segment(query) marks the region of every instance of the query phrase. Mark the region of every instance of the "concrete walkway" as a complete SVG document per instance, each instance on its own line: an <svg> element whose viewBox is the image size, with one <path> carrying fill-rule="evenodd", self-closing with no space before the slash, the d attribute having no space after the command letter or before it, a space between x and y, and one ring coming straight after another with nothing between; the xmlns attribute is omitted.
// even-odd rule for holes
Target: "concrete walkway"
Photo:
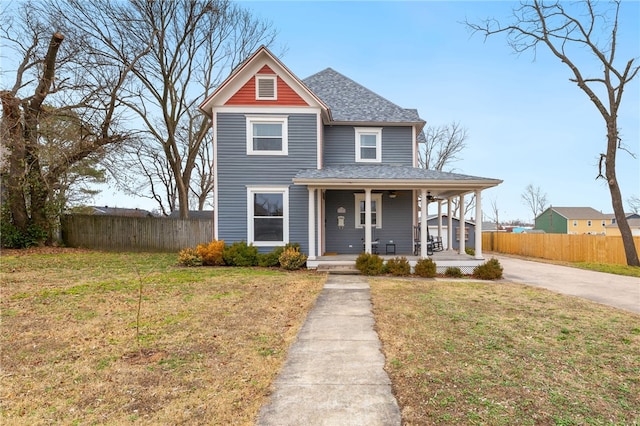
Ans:
<svg viewBox="0 0 640 426"><path fill-rule="evenodd" d="M400 411L396 400L392 393L389 377L383 369L385 360L381 350L381 344L375 331L370 298L370 288L366 277L354 275L329 275L323 290L305 322L289 352L288 357L283 369L274 383L275 389L268 404L261 409L256 423L261 426L311 425L340 426L359 425L373 426L377 425L392 426L401 424Z"/></svg>
<svg viewBox="0 0 640 426"><path fill-rule="evenodd" d="M504 280L542 287L560 293L579 297L640 314L640 279L635 277L623 276L586 270L547 263L525 260L517 258L499 255L488 254L487 258L496 257L504 268Z"/></svg>

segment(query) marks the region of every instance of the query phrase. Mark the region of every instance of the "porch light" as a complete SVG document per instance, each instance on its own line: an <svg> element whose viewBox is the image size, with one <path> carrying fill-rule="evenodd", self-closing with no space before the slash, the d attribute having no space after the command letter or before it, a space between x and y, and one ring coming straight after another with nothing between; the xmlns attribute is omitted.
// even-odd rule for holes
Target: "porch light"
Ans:
<svg viewBox="0 0 640 426"><path fill-rule="evenodd" d="M398 196L397 195L396 191L390 191L389 196L389 198L394 199Z"/></svg>

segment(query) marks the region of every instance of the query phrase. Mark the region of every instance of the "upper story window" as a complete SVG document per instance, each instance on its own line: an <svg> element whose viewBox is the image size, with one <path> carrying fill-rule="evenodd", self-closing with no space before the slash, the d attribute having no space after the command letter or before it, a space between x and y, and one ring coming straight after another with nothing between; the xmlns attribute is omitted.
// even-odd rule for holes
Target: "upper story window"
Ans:
<svg viewBox="0 0 640 426"><path fill-rule="evenodd" d="M381 193L371 193L371 226L377 228L382 228L382 215L381 211L382 195ZM361 193L355 193L355 228L364 228L366 221L366 209L365 194Z"/></svg>
<svg viewBox="0 0 640 426"><path fill-rule="evenodd" d="M356 162L372 162L379 163L382 159L381 148L382 128L355 128L355 152Z"/></svg>
<svg viewBox="0 0 640 426"><path fill-rule="evenodd" d="M256 75L255 79L256 81L256 100L277 100L277 76L273 75Z"/></svg>
<svg viewBox="0 0 640 426"><path fill-rule="evenodd" d="M287 117L262 116L246 116L247 146L247 155L288 155L288 121Z"/></svg>

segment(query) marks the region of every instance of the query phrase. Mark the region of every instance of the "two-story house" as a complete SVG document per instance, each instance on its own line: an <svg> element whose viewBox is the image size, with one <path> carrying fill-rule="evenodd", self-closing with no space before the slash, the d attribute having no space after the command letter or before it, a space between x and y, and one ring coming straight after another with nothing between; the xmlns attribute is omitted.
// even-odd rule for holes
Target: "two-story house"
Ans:
<svg viewBox="0 0 640 426"><path fill-rule="evenodd" d="M535 218L535 228L543 230L547 233L578 234L605 234L605 227L615 222L615 216L604 214L590 207L549 207Z"/></svg>
<svg viewBox="0 0 640 426"><path fill-rule="evenodd" d="M427 242L427 203L418 203L434 196L445 200L471 193L476 195L477 217L481 217L481 191L499 184L500 180L427 170L418 167L418 145L424 141L423 129L425 122L415 109L402 108L330 68L301 80L265 47L261 47L233 72L199 107L212 119L215 189L215 208L214 219L215 237L226 242L245 241L267 251L290 242L298 243L309 257L308 266L314 267L325 254L356 254L375 251L379 244L383 252L389 244L397 255L410 255L414 252L417 225L422 225L417 240ZM427 244L420 244L420 256L427 257ZM476 259L482 259L482 248L476 243ZM478 225L476 242L481 241Z"/></svg>

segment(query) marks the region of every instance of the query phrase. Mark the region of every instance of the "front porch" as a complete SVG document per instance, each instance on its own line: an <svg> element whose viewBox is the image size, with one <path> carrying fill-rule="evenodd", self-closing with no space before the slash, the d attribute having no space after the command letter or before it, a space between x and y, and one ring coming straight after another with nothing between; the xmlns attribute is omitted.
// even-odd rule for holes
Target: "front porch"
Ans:
<svg viewBox="0 0 640 426"><path fill-rule="evenodd" d="M464 274L471 274L475 267L485 262L485 259L477 259L472 256L465 254L461 254L452 250L445 250L428 255L436 264L436 273L444 273L448 267L459 267ZM307 261L307 268L328 272L335 271L355 271L355 262L358 256L353 254L342 254L340 255L318 256L315 259ZM386 261L395 257L406 257L412 268L421 257L410 254L384 255L379 255Z"/></svg>

